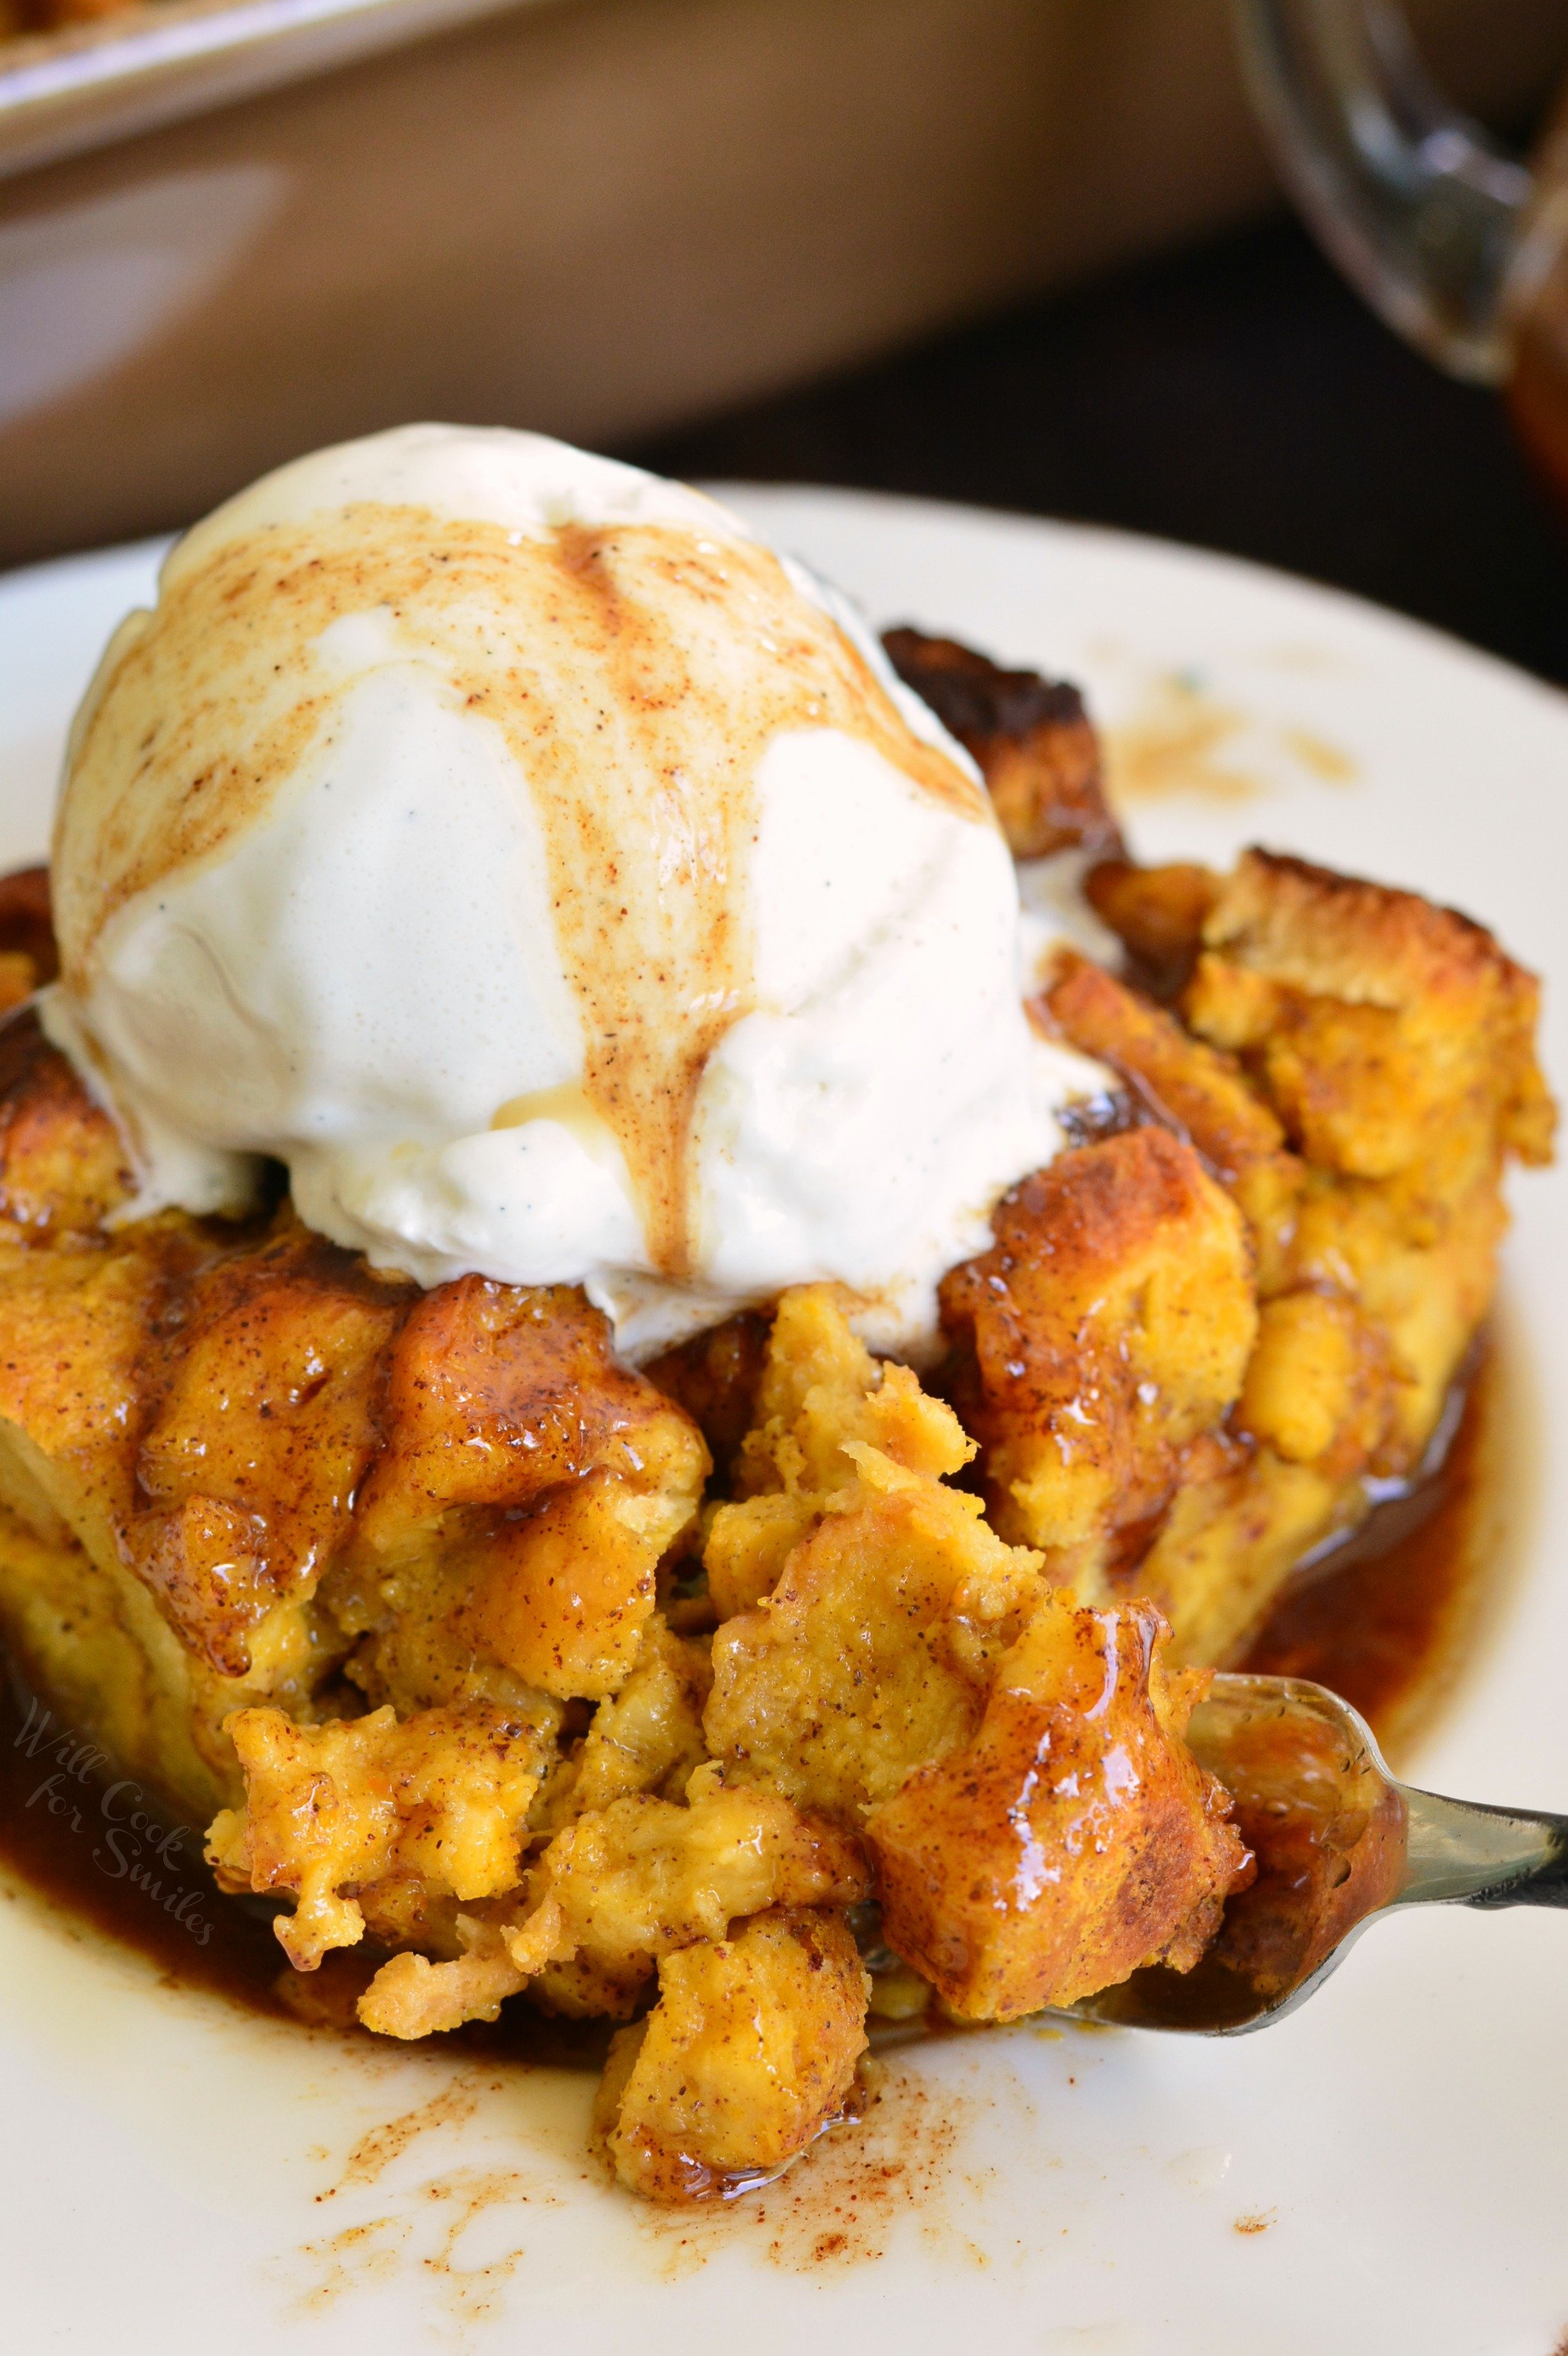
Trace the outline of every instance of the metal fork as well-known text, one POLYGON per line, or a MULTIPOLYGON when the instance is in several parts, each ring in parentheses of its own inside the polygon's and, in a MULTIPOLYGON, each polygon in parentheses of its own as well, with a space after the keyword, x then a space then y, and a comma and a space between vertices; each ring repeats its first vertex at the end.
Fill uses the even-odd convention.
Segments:
POLYGON ((1233 1794, 1238 1823, 1259 1861, 1255 1883, 1229 1901, 1218 1938, 1192 1973, 1155 1965, 1069 2008, 1076 2017, 1110 2024, 1208 2034, 1236 2034, 1270 2025, 1316 1991, 1369 1921, 1409 1906, 1450 1902, 1490 1909, 1522 1904, 1568 1908, 1568 1817, 1454 1801, 1394 1781, 1364 1719, 1336 1694, 1304 1680, 1221 1673, 1194 1716, 1188 1737, 1196 1754, 1233 1794))

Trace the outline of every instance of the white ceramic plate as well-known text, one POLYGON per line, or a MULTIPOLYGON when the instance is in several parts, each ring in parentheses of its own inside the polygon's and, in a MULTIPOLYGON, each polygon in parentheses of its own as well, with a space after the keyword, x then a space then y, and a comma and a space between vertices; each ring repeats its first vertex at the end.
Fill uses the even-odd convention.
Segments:
MULTIPOLYGON (((162 1985, 134 1957, 82 1939, 22 1893, 0 1909, 0 2328, 5 2348, 399 2355, 432 2346, 560 2345, 659 2356, 739 2335, 749 2356, 817 2345, 1045 2351, 1064 2356, 1552 2356, 1568 2334, 1568 1919, 1435 1911, 1376 1927, 1316 2001, 1278 2029, 1235 2042, 1023 2029, 947 2041, 901 2064, 866 2136, 836 2144, 741 2213, 682 2223, 647 2215, 605 2186, 583 2159, 589 2083, 568 2076, 505 2077, 446 2051, 351 2048, 162 1985)), ((1568 991, 1568 701, 1491 660, 1354 602, 1225 561, 1113 535, 843 494, 741 490, 736 504, 889 621, 908 617, 1081 680, 1118 738, 1133 836, 1145 853, 1221 859, 1255 839, 1457 900, 1550 978, 1547 1066, 1562 1087, 1568 991)), ((1568 1478, 1538 1448, 1514 1516, 1526 1572, 1419 1772, 1440 1789, 1568 1810, 1568 1478)), ((155 550, 74 560, 0 584, 0 862, 39 854, 66 718, 110 624, 151 585, 155 550)), ((1541 1432, 1568 1423, 1568 1181, 1521 1176, 1508 1279, 1541 1432)))

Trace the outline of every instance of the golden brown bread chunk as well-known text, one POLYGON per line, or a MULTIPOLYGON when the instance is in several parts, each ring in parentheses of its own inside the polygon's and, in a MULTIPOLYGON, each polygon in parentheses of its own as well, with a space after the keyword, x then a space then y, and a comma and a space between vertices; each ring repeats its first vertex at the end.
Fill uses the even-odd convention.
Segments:
POLYGON ((709 1747, 732 1780, 760 1783, 805 1806, 854 1822, 865 1806, 893 1794, 911 1769, 968 1740, 980 1718, 989 1671, 1043 1592, 1036 1556, 1005 1547, 983 1522, 981 1500, 903 1470, 865 1444, 852 1441, 861 1469, 815 1530, 793 1548, 769 1597, 724 1622, 714 1642, 714 1688, 703 1720, 709 1747))
POLYGON ((1214 904, 1219 882, 1213 872, 1197 864, 1175 862, 1146 869, 1125 858, 1111 858, 1094 863, 1084 876, 1083 890, 1091 908, 1127 948, 1134 976, 1164 1002, 1174 999, 1188 980, 1200 946, 1203 926, 1214 904))
POLYGON ((605 1807, 617 1799, 647 1791, 679 1797, 692 1773, 708 1759, 701 1720, 713 1679, 707 1643, 674 1633, 657 1612, 644 1629, 631 1673, 615 1696, 601 1702, 575 1756, 562 1762, 538 1821, 550 1826, 585 1809, 605 1807))
POLYGON ((525 1509, 549 1490, 600 1468, 634 1472, 650 1429, 677 1419, 611 1352, 607 1323, 574 1287, 523 1289, 470 1276, 415 1296, 387 1367, 383 1444, 367 1486, 360 1523, 366 1546, 389 1557, 455 1507, 525 1509))
MULTIPOLYGON (((235 1705, 288 1692, 303 1705, 306 1686, 330 1671, 334 1657, 299 1598, 274 1602, 263 1632, 243 1616, 217 1629, 218 1645, 203 1642, 200 1618, 174 1612, 167 1590, 156 1597, 138 1567, 136 1537, 153 1516, 136 1477, 141 1437, 163 1378, 160 1327, 185 1287, 222 1245, 179 1218, 150 1219, 109 1239, 90 1219, 92 1205, 115 1191, 121 1152, 113 1130, 25 1013, 0 1031, 0 1054, 22 1045, 10 1066, 14 1095, 0 1098, 0 1183, 11 1218, 0 1221, 0 1500, 43 1547, 70 1606, 48 1612, 17 1595, 7 1626, 30 1676, 69 1702, 78 1723, 124 1765, 203 1817, 237 1788, 237 1766, 220 1721, 235 1705), (242 1683, 219 1665, 232 1637, 252 1661, 242 1683), (51 1215, 41 1189, 53 1167, 64 1172, 51 1215)), ((223 1616, 218 1581, 198 1601, 223 1616)))
POLYGON ((303 1729, 274 1708, 242 1710, 229 1723, 247 1785, 244 1810, 221 1812, 211 1827, 208 1854, 229 1888, 292 1893, 295 1912, 277 1917, 278 1934, 295 1969, 312 1970, 329 1948, 357 1944, 365 1932, 360 1896, 388 1879, 416 1877, 428 1893, 469 1902, 515 1887, 521 1830, 543 1772, 554 1727, 547 1712, 532 1722, 476 1703, 462 1711, 427 1712, 399 1722, 390 1707, 354 1720, 303 1729))
POLYGON ((1243 1880, 1248 1853, 1229 1819, 1229 1798, 1180 1741, 1206 1676, 1190 1671, 1168 1676, 1157 1655, 1164 1627, 1151 1605, 1093 1612, 1057 1595, 1039 1606, 1020 1640, 998 1664, 975 1738, 915 1774, 866 1818, 888 1945, 930 1981, 950 2011, 973 2019, 1011 2019, 1101 1990, 1153 1960, 1188 1970, 1217 1929, 1225 1897, 1243 1880))
MULTIPOLYGON (((1115 861, 1092 871, 1086 886, 1097 910, 1139 958, 1195 963, 1181 1005, 1188 1031, 1239 1057, 1295 1149, 1316 1165, 1362 1177, 1387 1177, 1445 1141, 1455 1119, 1486 1159, 1498 1145, 1529 1162, 1550 1159, 1555 1112, 1533 1055, 1540 984, 1472 920, 1412 894, 1337 873, 1300 860, 1252 849, 1228 877, 1188 867, 1141 870, 1115 861)), ((1069 991, 1058 1016, 1070 1038, 1078 1036, 1069 991)), ((1085 1039, 1109 1018, 1085 1004, 1085 1039)), ((1141 1071, 1144 1058, 1134 1044, 1128 1068, 1141 1071)))
POLYGON ((660 1963, 660 2000, 648 2019, 618 2037, 596 2113, 619 2177, 628 2187, 663 2203, 713 2198, 769 2177, 843 2115, 865 2040, 864 2025, 868 1983, 854 1942, 841 1917, 786 1907, 754 1918, 733 1938, 683 1948, 660 1963))
POLYGON ((756 1390, 755 1422, 731 1463, 736 1500, 719 1505, 707 1520, 703 1558, 713 1605, 720 1621, 749 1608, 773 1589, 787 1556, 831 1508, 835 1495, 856 1483, 856 1463, 846 1444, 862 1441, 908 1471, 943 1476, 956 1472, 975 1451, 950 1409, 926 1394, 909 1368, 877 1365, 853 1332, 831 1286, 793 1288, 780 1299, 756 1390))
POLYGON ((1306 1175, 1299 1158, 1288 1149, 1281 1120, 1260 1098, 1237 1060, 1190 1034, 1176 1017, 1085 958, 1064 955, 1045 1001, 1053 1021, 1071 1044, 1112 1066, 1127 1086, 1143 1114, 1193 1145, 1209 1172, 1228 1188, 1245 1215, 1265 1281, 1294 1222, 1306 1175))
POLYGON ((293 1226, 250 1250, 216 1258, 166 1294, 153 1342, 136 1367, 145 1419, 134 1463, 138 1507, 121 1523, 120 1543, 187 1643, 223 1676, 245 1676, 251 1667, 250 1635, 278 1601, 309 1591, 349 1538, 354 1497, 378 1453, 383 1356, 409 1307, 410 1287, 372 1278, 352 1256, 293 1226))
MULTIPOLYGON (((561 1699, 606 1697, 632 1676, 653 1611, 655 1569, 667 1544, 693 1519, 707 1457, 696 1431, 656 1391, 608 1359, 602 1320, 574 1292, 537 1295, 471 1280, 424 1297, 392 1347, 382 1410, 386 1435, 329 1595, 338 1626, 361 1638, 348 1671, 373 1699, 395 1706, 404 1727, 449 1728, 456 1745, 473 1719, 537 1727, 543 1746, 513 1831, 507 1872, 482 1890, 449 1886, 460 1901, 515 1887, 523 1820, 553 1761, 561 1699)), ((233 1730, 247 1779, 247 1816, 263 1801, 240 1718, 233 1730)), ((397 1870, 420 1872, 424 1848, 414 1837, 397 1870)), ((426 1888, 439 1897, 447 1884, 425 1875, 426 1888)))
POLYGON ((712 1454, 719 1482, 728 1483, 732 1462, 756 1419, 757 1398, 768 1350, 770 1319, 757 1312, 745 1312, 653 1359, 642 1371, 688 1414, 700 1429, 712 1454))
POLYGON ((731 1921, 781 1904, 847 1906, 867 1897, 870 1879, 858 1845, 835 1827, 804 1818, 774 1794, 725 1788, 705 1770, 707 1788, 681 1804, 647 1795, 627 1797, 576 1817, 545 1849, 532 1885, 535 1906, 510 1941, 514 1960, 565 1961, 584 1948, 618 1960, 662 1955, 696 1940, 724 1937, 731 1921))
POLYGON ((943 1322, 958 1350, 950 1378, 962 1422, 981 1439, 993 1518, 1004 1535, 1041 1547, 1049 1575, 1098 1592, 1105 1574, 1169 1502, 1192 1446, 1221 1424, 1240 1389, 1257 1324, 1250 1252, 1238 1212, 1190 1147, 1151 1127, 1069 1151, 1005 1196, 993 1219, 993 1249, 949 1274, 940 1290, 943 1322))
POLYGON ((1312 1163, 1366 1179, 1388 1178, 1436 1153, 1450 1182, 1463 1169, 1491 1172, 1500 1149, 1537 1162, 1550 1158, 1555 1113, 1533 1055, 1540 993, 1537 980, 1505 956, 1481 926, 1412 894, 1343 876, 1298 860, 1251 850, 1223 882, 1203 927, 1203 952, 1183 1003, 1191 1028, 1246 1060, 1298 1148, 1312 1163))
POLYGON ((0 1240, 38 1240, 74 1232, 97 1232, 105 1217, 127 1201, 131 1182, 121 1141, 107 1115, 90 1099, 64 1058, 45 1040, 34 1011, 24 1008, 0 1023, 0 1240))
POLYGON ((959 642, 902 627, 886 632, 883 644, 897 671, 971 754, 983 773, 1002 828, 1016 858, 1026 860, 1073 848, 1107 855, 1121 851, 1121 834, 1104 797, 1098 741, 1077 688, 1026 670, 1006 670, 959 642))
POLYGON ((360 1582, 353 1602, 345 1580, 336 1608, 371 1636, 364 1662, 367 1690, 408 1708, 446 1698, 474 1652, 560 1699, 611 1695, 628 1676, 655 1602, 655 1574, 660 1559, 693 1524, 709 1459, 695 1427, 650 1384, 613 1358, 605 1320, 571 1287, 528 1290, 471 1277, 424 1294, 401 1329, 387 1368, 383 1444, 363 1488, 351 1566, 360 1582))

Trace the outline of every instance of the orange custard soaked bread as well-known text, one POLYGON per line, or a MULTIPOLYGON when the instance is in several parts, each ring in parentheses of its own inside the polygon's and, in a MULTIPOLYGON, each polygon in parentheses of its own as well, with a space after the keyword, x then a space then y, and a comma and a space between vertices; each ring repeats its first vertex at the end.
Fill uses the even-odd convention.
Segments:
MULTIPOLYGON (((419 2039, 517 2003, 618 2023, 596 2115, 621 2180, 656 2200, 704 2198, 775 2172, 846 2111, 869 2008, 1004 2021, 1104 1988, 1151 1961, 1189 1967, 1252 1868, 1223 1794, 1183 1740, 1209 1665, 1231 1655, 1294 1562, 1366 1513, 1370 1487, 1417 1466, 1491 1296, 1506 1157, 1546 1158, 1552 1111, 1531 1056, 1536 987, 1476 926, 1415 898, 1253 852, 1230 875, 1132 867, 1101 794, 1095 741, 1077 699, 953 645, 897 633, 891 652, 982 765, 1015 855, 1090 865, 1089 898, 1128 952, 1123 971, 1063 951, 1042 981, 1033 1017, 1111 1076, 1066 1118, 1074 1142, 997 1204, 991 1245, 945 1275, 939 1353, 923 1376, 865 1347, 846 1291, 800 1284, 633 1369, 580 1290, 462 1277, 424 1287, 310 1233, 285 1196, 241 1220, 138 1210, 122 1137, 23 1004, 0 1029, 0 1613, 24 1671, 105 1752, 204 1821, 220 1881, 273 1899, 290 1970, 358 1948, 368 2029, 419 2039)), ((38 879, 0 888, 0 988, 15 1001, 52 969, 38 879)))
POLYGON ((901 630, 888 643, 906 677, 940 709, 988 775, 1015 855, 1111 850, 1086 874, 1088 900, 1128 951, 1123 973, 1063 951, 1036 1006, 1040 1022, 1115 1073, 1123 1093, 1105 1112, 1128 1133, 1061 1159, 1010 1193, 994 1216, 995 1248, 943 1281, 943 1319, 954 1350, 941 1381, 981 1450, 990 1517, 1005 1538, 1036 1546, 1086 1601, 1147 1595, 1172 1623, 1176 1658, 1219 1665, 1235 1656, 1294 1565, 1369 1512, 1369 1485, 1415 1472, 1494 1295, 1505 1163, 1550 1160, 1555 1112, 1534 1058, 1540 987, 1477 924, 1417 896, 1254 850, 1227 876, 1188 864, 1143 870, 1128 862, 1101 808, 1079 714, 1061 691, 994 669, 967 650, 901 630))
MULTIPOLYGON (((1407 1478, 1418 1469, 1494 1295, 1506 1162, 1549 1161, 1555 1115, 1533 1055, 1540 989, 1477 925, 1423 899, 1261 851, 1248 851, 1230 876, 1209 878, 1200 916, 1187 870, 1174 888, 1197 916, 1187 946, 1192 969, 1173 1007, 1163 1010, 1088 960, 1066 960, 1046 1004, 1063 1033, 1117 1069, 1149 1118, 1185 1130, 1243 1213, 1254 1259, 1259 1328, 1219 1454, 1195 1455, 1173 1486, 1162 1523, 1130 1575, 1170 1616, 1184 1656, 1220 1662, 1235 1652, 1294 1563, 1367 1513, 1369 1481, 1407 1478)), ((1127 879, 1112 870, 1096 897, 1116 926, 1127 879)), ((986 1401, 999 1431, 1011 1421, 1005 1376, 986 1401)))

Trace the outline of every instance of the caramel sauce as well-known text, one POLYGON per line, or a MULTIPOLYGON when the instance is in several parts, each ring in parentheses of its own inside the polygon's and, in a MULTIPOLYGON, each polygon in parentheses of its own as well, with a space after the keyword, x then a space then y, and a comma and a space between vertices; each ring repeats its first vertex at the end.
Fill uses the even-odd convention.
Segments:
POLYGON ((760 819, 756 776, 768 744, 790 729, 834 729, 870 744, 921 790, 976 824, 993 823, 983 789, 907 727, 883 687, 835 621, 802 598, 769 550, 653 525, 567 527, 541 538, 366 502, 298 528, 274 527, 220 547, 206 563, 167 579, 158 609, 116 642, 79 724, 55 838, 56 914, 66 984, 85 1001, 103 926, 137 894, 219 858, 264 817, 306 756, 330 745, 364 662, 336 663, 322 633, 352 617, 378 616, 377 664, 416 663, 455 708, 498 727, 528 788, 542 836, 558 953, 583 1025, 585 1098, 622 1151, 655 1269, 677 1281, 690 1271, 687 1197, 690 1119, 705 1062, 755 998, 746 874, 760 819))

